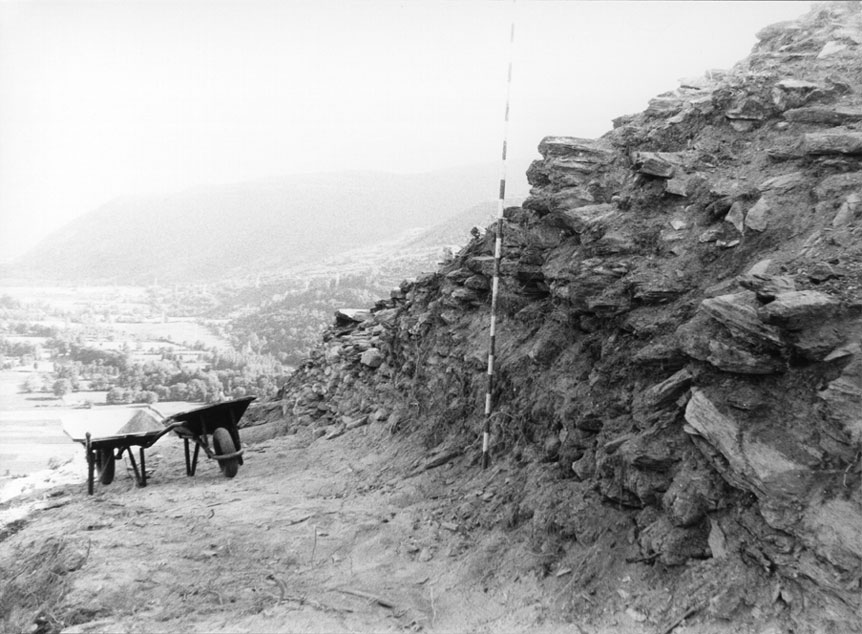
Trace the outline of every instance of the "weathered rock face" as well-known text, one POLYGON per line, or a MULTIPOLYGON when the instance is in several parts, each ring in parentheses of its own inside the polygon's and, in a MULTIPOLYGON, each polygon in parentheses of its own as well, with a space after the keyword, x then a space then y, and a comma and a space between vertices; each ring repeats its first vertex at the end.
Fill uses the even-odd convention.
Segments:
MULTIPOLYGON (((862 13, 856 3, 816 5, 803 19, 764 29, 751 56, 728 72, 712 72, 654 100, 644 113, 617 118, 614 129, 599 140, 548 136, 527 175, 533 190, 521 207, 507 209, 503 223, 492 450, 496 460, 521 465, 533 455, 561 480, 559 508, 586 489, 631 518, 629 548, 605 556, 680 566, 680 584, 688 571, 724 571, 742 582, 775 588, 768 610, 795 631, 858 631, 862 618, 862 476, 862 205, 862 13)), ((427 443, 472 443, 482 425, 493 240, 491 231, 472 242, 438 272, 404 285, 362 322, 342 322, 284 388, 282 399, 295 424, 328 428, 347 416, 368 416, 396 433, 418 432, 427 443)), ((717 594, 708 613, 730 619, 744 602, 742 593, 728 604, 717 594)), ((513 504, 530 507, 530 491, 525 486, 513 504)), ((560 535, 575 534, 562 519, 555 524, 560 535)))

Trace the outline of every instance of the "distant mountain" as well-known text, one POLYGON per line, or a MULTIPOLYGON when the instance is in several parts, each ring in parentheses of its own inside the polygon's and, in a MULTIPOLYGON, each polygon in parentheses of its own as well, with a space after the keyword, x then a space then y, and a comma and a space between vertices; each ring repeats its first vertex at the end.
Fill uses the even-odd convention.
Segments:
POLYGON ((479 203, 493 198, 498 176, 496 165, 482 165, 418 174, 392 174, 377 172, 355 172, 301 175, 223 186, 203 187, 164 197, 140 197, 115 200, 76 220, 12 263, 3 275, 31 280, 137 284, 210 282, 311 264, 346 251, 394 239, 411 229, 433 227, 479 203))

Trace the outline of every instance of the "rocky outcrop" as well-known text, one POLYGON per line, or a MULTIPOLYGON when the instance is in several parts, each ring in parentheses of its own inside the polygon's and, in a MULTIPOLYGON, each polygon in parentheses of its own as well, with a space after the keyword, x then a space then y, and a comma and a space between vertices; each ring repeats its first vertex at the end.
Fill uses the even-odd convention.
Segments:
MULTIPOLYGON (((566 506, 611 505, 631 520, 618 537, 618 550, 605 555, 633 565, 663 564, 677 570, 681 597, 698 574, 728 575, 726 585, 743 584, 732 600, 719 592, 707 602, 714 618, 735 618, 756 608, 796 631, 858 631, 862 618, 862 491, 862 229, 859 225, 862 152, 862 14, 857 3, 818 5, 801 20, 764 29, 750 57, 729 71, 709 73, 653 100, 645 112, 615 119, 614 129, 598 140, 559 136, 545 138, 527 175, 532 190, 522 205, 505 210, 499 292, 492 453, 515 482, 533 461, 549 471, 544 487, 558 492, 553 523, 545 512, 532 514, 532 534, 551 531, 576 551, 578 519, 564 519, 566 506)), ((309 426, 323 437, 359 416, 397 433, 417 433, 430 447, 445 442, 474 448, 483 413, 494 232, 477 237, 436 273, 405 284, 362 321, 339 324, 285 386, 281 398, 294 426, 309 426)), ((523 484, 509 499, 521 512, 532 507, 539 484, 523 484)))

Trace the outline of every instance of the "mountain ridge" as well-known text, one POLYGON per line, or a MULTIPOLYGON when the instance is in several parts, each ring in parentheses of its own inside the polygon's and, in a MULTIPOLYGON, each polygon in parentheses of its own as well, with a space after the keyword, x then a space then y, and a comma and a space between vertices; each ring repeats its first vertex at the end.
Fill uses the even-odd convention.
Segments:
POLYGON ((489 164, 451 168, 419 174, 393 174, 381 171, 355 170, 348 172, 299 174, 217 186, 196 187, 173 194, 118 198, 77 219, 4 268, 4 277, 99 283, 151 283, 155 279, 170 283, 197 283, 289 267, 335 254, 345 249, 370 245, 396 237, 405 230, 432 226, 494 196, 499 168, 489 164))

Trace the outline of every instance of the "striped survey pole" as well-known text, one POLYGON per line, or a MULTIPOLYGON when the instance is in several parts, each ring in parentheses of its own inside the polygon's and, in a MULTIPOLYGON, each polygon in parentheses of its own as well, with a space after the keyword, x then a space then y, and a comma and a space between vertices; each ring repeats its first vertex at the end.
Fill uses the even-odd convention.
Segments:
POLYGON ((494 387, 495 370, 496 323, 501 253, 502 249, 503 218, 506 182, 507 137, 508 131, 512 70, 512 51, 514 40, 515 23, 513 17, 510 30, 509 51, 502 150, 501 171, 497 212, 495 227, 495 243, 489 332, 489 347, 487 371, 487 389, 485 397, 485 405, 482 450, 482 463, 483 469, 487 468, 490 462, 489 449, 491 419, 493 407, 492 395, 494 387))

